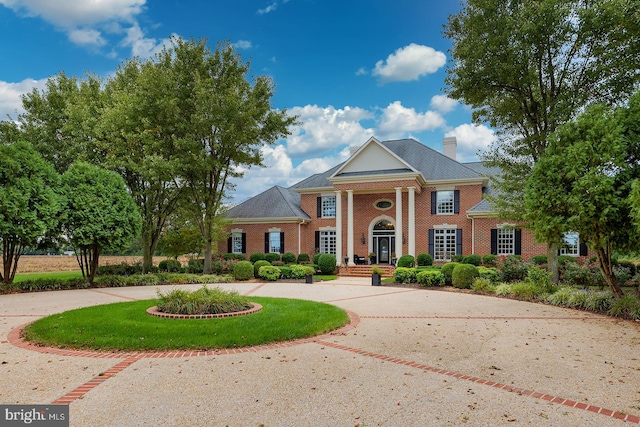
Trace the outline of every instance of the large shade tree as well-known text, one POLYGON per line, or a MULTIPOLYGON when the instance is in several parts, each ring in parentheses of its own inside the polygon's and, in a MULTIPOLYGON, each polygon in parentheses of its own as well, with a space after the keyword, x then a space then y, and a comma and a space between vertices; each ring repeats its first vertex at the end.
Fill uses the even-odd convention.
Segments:
POLYGON ((19 260, 26 248, 36 246, 43 237, 57 226, 58 214, 60 210, 59 199, 55 191, 59 184, 60 177, 49 163, 44 160, 28 143, 18 142, 10 145, 0 144, 0 237, 3 268, 0 274, 0 280, 5 284, 13 283, 19 260))
POLYGON ((585 243, 597 256, 599 267, 604 279, 616 296, 622 296, 622 291, 613 270, 612 255, 615 250, 637 249, 640 235, 634 226, 631 211, 630 194, 633 180, 640 177, 640 165, 638 161, 640 150, 639 140, 630 138, 626 126, 640 121, 640 93, 633 97, 628 107, 621 108, 617 111, 602 104, 595 104, 589 107, 578 118, 559 127, 549 138, 549 143, 544 156, 536 163, 528 180, 525 192, 525 216, 540 238, 549 238, 564 232, 577 232, 581 242, 585 243))
POLYGON ((61 190, 64 201, 64 209, 61 223, 63 233, 75 250, 78 263, 85 278, 92 284, 99 264, 99 257, 102 250, 121 250, 128 246, 140 231, 141 219, 137 208, 126 188, 123 180, 118 174, 87 163, 79 162, 74 164, 63 174, 61 190))
MULTIPOLYGON (((501 217, 520 221, 524 219, 521 201, 524 193, 524 185, 534 165, 544 156, 549 136, 560 125, 573 119, 589 104, 597 102, 613 105, 629 97, 640 80, 640 0, 467 0, 460 12, 449 17, 444 34, 452 40, 451 61, 447 70, 447 92, 449 96, 473 108, 473 121, 479 124, 487 123, 498 131, 497 142, 480 156, 490 167, 500 167, 501 174, 492 180, 498 195, 492 200, 501 217)), ((548 236, 550 268, 557 275, 557 248, 558 236, 548 236)))

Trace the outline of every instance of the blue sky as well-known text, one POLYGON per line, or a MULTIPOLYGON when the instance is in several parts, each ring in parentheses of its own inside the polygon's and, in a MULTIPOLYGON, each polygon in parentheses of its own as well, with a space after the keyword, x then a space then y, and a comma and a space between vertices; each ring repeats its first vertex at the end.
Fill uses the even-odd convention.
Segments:
POLYGON ((88 71, 107 78, 122 61, 135 55, 148 59, 173 35, 207 39, 212 49, 219 40, 229 40, 251 65, 251 75, 270 75, 277 87, 272 106, 298 115, 302 123, 288 138, 263 149, 266 168, 247 170, 244 179, 238 181, 233 203, 238 203, 274 185, 288 186, 314 173, 321 172, 348 158, 349 146, 360 146, 372 135, 380 140, 412 137, 441 152, 444 136, 456 136, 458 140, 458 160, 476 161, 476 153, 496 138, 491 128, 471 125, 471 109, 446 97, 444 93, 445 66, 450 59, 450 42, 441 35, 449 14, 456 13, 461 7, 458 0, 445 0, 438 2, 407 0, 238 0, 159 1, 133 0, 0 0, 0 34, 4 67, 0 67, 0 117, 5 120, 8 114, 14 118, 21 112, 20 95, 35 87, 43 88, 47 78, 62 71, 70 75, 82 76, 88 71))

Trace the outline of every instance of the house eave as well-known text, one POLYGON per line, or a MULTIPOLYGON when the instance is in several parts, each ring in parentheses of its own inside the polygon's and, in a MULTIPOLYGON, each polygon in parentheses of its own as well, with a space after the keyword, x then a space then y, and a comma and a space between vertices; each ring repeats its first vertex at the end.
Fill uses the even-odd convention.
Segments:
POLYGON ((416 180, 421 187, 425 186, 427 182, 421 173, 417 172, 408 173, 384 174, 385 175, 378 174, 351 176, 344 177, 336 176, 327 179, 334 184, 350 184, 357 183, 380 182, 390 182, 408 180, 416 180))
POLYGON ((431 187, 435 186, 446 185, 475 185, 480 184, 484 186, 488 185, 488 178, 482 177, 480 178, 470 178, 456 179, 436 180, 432 180, 426 181, 425 186, 431 187))
POLYGON ((233 225, 250 224, 259 224, 282 223, 303 223, 309 221, 309 218, 295 217, 270 217, 266 218, 234 218, 230 220, 233 225))
POLYGON ((467 212, 467 218, 497 218, 498 216, 497 212, 491 211, 474 211, 472 212, 467 212))

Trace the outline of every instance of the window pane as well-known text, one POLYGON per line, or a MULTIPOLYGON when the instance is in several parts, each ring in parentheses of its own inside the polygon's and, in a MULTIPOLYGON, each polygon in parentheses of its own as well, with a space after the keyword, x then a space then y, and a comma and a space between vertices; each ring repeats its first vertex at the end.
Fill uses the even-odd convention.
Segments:
POLYGON ((515 246, 515 230, 511 229, 497 229, 498 246, 497 251, 499 255, 512 255, 516 252, 514 250, 515 246))
POLYGON ((437 191, 437 208, 436 212, 439 214, 450 214, 454 213, 454 191, 437 191))
POLYGON ((269 237, 270 243, 270 252, 273 253, 280 253, 280 248, 281 244, 280 239, 280 232, 271 232, 269 233, 270 239, 269 237))
POLYGON ((454 254, 455 256, 456 244, 456 229, 434 229, 434 259, 440 261, 449 261, 454 254))
POLYGON ((336 231, 320 231, 320 253, 326 253, 336 255, 336 231))
POLYGON ((238 232, 234 232, 232 235, 232 253, 239 254, 243 253, 242 252, 242 233, 238 232))
POLYGON ((579 256, 579 234, 575 232, 571 232, 569 233, 565 233, 563 237, 564 243, 560 251, 561 255, 579 256))
POLYGON ((322 217, 335 217, 336 213, 336 196, 322 196, 322 217))

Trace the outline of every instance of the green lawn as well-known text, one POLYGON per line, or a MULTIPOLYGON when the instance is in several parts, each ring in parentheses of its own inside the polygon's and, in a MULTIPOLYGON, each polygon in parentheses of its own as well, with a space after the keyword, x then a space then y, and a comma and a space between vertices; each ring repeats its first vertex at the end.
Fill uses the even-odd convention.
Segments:
POLYGON ((75 278, 82 277, 81 271, 59 271, 57 272, 46 272, 26 273, 16 274, 14 281, 15 283, 27 280, 46 279, 59 279, 63 280, 75 278))
POLYGON ((168 319, 146 315, 146 309, 156 304, 157 300, 149 300, 119 303, 83 308, 53 315, 39 320, 25 328, 25 337, 28 341, 45 345, 87 349, 134 351, 138 350, 211 349, 251 346, 314 336, 339 328, 348 322, 348 316, 344 310, 328 304, 294 299, 252 297, 251 301, 261 304, 264 309, 251 315, 216 319, 168 319))

